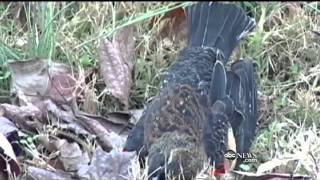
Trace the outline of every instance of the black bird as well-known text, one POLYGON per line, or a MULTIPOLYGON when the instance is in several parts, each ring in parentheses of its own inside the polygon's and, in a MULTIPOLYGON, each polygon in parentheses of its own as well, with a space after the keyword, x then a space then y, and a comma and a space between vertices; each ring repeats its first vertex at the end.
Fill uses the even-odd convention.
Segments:
MULTIPOLYGON (((251 118, 255 115, 249 115, 254 106, 255 100, 249 99, 256 97, 243 91, 250 89, 250 93, 256 91, 254 85, 248 86, 252 74, 242 73, 247 67, 238 66, 242 61, 237 62, 232 65, 230 70, 226 72, 225 66, 233 50, 238 44, 255 26, 255 22, 251 19, 239 8, 235 4, 212 2, 201 2, 187 8, 188 26, 188 46, 184 49, 166 73, 160 87, 160 92, 153 101, 146 108, 141 118, 128 137, 124 149, 128 151, 136 151, 143 157, 148 156, 149 173, 164 180, 164 169, 177 176, 182 175, 187 179, 191 179, 202 166, 203 161, 209 158, 217 167, 223 163, 223 157, 228 142, 227 135, 230 122, 234 132, 240 134, 236 141, 241 143, 245 137, 253 137, 252 133, 248 135, 244 131, 251 130, 252 121, 257 121, 251 118), (233 95, 236 90, 241 90, 241 94, 233 95), (181 173, 180 164, 185 170, 181 173)), ((244 151, 250 143, 243 143, 240 149, 244 151)))

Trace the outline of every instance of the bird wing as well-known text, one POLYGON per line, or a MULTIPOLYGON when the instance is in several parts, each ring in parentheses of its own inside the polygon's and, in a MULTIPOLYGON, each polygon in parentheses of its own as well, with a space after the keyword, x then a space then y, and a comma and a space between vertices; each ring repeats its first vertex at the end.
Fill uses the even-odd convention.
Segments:
POLYGON ((248 152, 250 148, 252 142, 255 135, 257 124, 257 91, 255 79, 255 74, 252 60, 245 59, 241 59, 231 64, 231 71, 228 75, 230 85, 228 85, 228 88, 230 96, 233 100, 237 109, 240 115, 234 119, 233 124, 233 129, 236 137, 237 149, 238 152, 248 152))

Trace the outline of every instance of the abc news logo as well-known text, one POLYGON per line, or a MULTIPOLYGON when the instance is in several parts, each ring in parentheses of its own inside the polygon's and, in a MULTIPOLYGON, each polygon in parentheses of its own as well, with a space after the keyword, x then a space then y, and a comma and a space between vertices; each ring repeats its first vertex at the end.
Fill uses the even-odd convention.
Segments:
POLYGON ((256 155, 252 153, 237 153, 232 150, 228 150, 225 154, 224 157, 229 160, 234 160, 238 158, 242 159, 243 160, 249 161, 249 160, 253 161, 251 160, 256 160, 256 155))
POLYGON ((233 150, 229 150, 225 153, 224 157, 229 160, 235 160, 236 158, 236 154, 233 150))

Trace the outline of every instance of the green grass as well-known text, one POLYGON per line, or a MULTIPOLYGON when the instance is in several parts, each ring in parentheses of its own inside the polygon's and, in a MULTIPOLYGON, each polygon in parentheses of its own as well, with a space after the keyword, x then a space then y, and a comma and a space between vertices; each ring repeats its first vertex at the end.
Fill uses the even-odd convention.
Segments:
MULTIPOLYGON (((133 73, 133 82, 130 98, 130 109, 141 108, 157 93, 161 74, 173 61, 178 51, 184 47, 182 43, 170 36, 166 40, 172 44, 171 48, 164 48, 165 41, 157 36, 163 24, 157 22, 150 29, 148 22, 153 17, 161 17, 167 12, 175 8, 189 6, 191 2, 179 3, 161 3, 157 2, 149 3, 113 3, 103 2, 82 3, 76 2, 50 2, 46 3, 35 3, 31 5, 19 3, 18 7, 22 8, 26 18, 25 29, 14 17, 16 11, 12 11, 12 6, 17 7, 16 3, 11 6, 0 3, 0 92, 10 90, 10 72, 7 65, 11 61, 37 57, 50 60, 64 62, 75 68, 87 69, 91 67, 99 68, 98 58, 100 42, 105 38, 112 39, 114 32, 128 25, 133 25, 137 27, 135 34, 136 43, 135 54, 136 58, 133 73)), ((241 57, 247 57, 253 59, 257 66, 257 81, 259 92, 259 115, 260 129, 255 143, 252 150, 260 154, 260 161, 264 162, 282 154, 288 154, 287 150, 292 148, 289 142, 283 140, 289 137, 283 133, 308 133, 310 128, 319 126, 320 110, 319 106, 320 82, 320 50, 320 37, 314 35, 310 30, 319 30, 320 19, 316 17, 320 14, 320 2, 305 3, 303 8, 294 13, 294 16, 287 14, 291 11, 284 3, 276 2, 269 3, 255 2, 236 2, 258 22, 255 32, 242 42, 233 55, 233 59, 241 57), (292 126, 288 129, 291 121, 299 127, 292 126), (281 148, 276 144, 281 142, 281 148)), ((100 105, 109 109, 114 109, 113 104, 108 104, 101 98, 96 100, 100 105)), ((101 93, 101 89, 97 87, 91 87, 96 97, 101 93)), ((312 149, 316 157, 320 158, 318 146, 312 149)), ((319 135, 319 127, 314 129, 319 135)), ((102 81, 99 75, 97 81, 102 81)))

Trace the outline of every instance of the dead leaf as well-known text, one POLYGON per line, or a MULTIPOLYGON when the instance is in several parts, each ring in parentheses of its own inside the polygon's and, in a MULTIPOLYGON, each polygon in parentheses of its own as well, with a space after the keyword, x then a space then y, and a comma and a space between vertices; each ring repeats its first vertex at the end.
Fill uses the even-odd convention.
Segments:
MULTIPOLYGON (((120 111, 108 113, 104 116, 106 117, 100 116, 95 116, 95 119, 98 121, 107 129, 114 132, 122 137, 126 137, 134 126, 141 116, 143 112, 143 109, 138 109, 136 110, 120 111)), ((92 117, 93 119, 93 116, 89 116, 92 117)))
POLYGON ((74 115, 74 113, 70 107, 63 109, 60 108, 50 100, 47 100, 43 102, 45 106, 51 121, 53 121, 52 124, 57 125, 58 125, 60 129, 64 129, 64 130, 72 132, 76 135, 84 135, 86 136, 91 134, 86 130, 84 126, 81 126, 74 115))
POLYGON ((109 138, 110 134, 110 132, 101 125, 98 121, 94 119, 81 114, 79 112, 75 115, 78 120, 78 122, 81 122, 81 125, 87 129, 88 131, 97 136, 97 138, 100 144, 103 149, 104 150, 108 152, 112 150, 113 148, 112 143, 111 143, 109 138))
POLYGON ((33 59, 27 59, 29 60, 15 61, 8 64, 12 72, 11 89, 11 94, 17 94, 17 100, 16 100, 19 105, 25 105, 25 103, 21 102, 21 94, 27 97, 26 101, 31 103, 39 107, 38 103, 45 99, 50 99, 59 105, 60 104, 67 104, 71 102, 75 97, 77 92, 79 91, 79 87, 76 79, 71 74, 70 68, 64 64, 53 62, 49 62, 49 60, 33 59))
POLYGON ((164 46, 168 46, 165 48, 171 48, 172 46, 165 44, 172 44, 173 42, 169 40, 175 38, 176 42, 181 42, 187 39, 187 26, 186 15, 184 10, 182 7, 175 9, 164 14, 164 15, 161 19, 155 18, 151 19, 149 26, 154 26, 158 20, 159 21, 160 27, 157 36, 165 40, 164 42, 164 46), (169 39, 167 38, 170 37, 169 39))
POLYGON ((136 124, 138 120, 139 120, 142 115, 143 111, 143 109, 134 109, 136 110, 120 111, 108 113, 107 112, 106 117, 114 122, 122 122, 120 123, 124 125, 129 123, 127 122, 133 123, 131 124, 136 124))
POLYGON ((302 10, 302 9, 299 2, 283 2, 283 6, 285 9, 285 17, 283 18, 287 18, 291 20, 296 19, 294 18, 298 17, 297 15, 301 14, 302 10))
POLYGON ((67 73, 64 73, 60 74, 56 74, 51 76, 51 88, 49 92, 50 96, 50 97, 55 103, 60 104, 64 104, 70 102, 75 98, 76 98, 76 94, 75 90, 78 88, 76 86, 77 80, 69 74, 67 73))
POLYGON ((53 116, 57 118, 57 120, 61 121, 61 120, 68 123, 72 123, 75 122, 75 118, 71 109, 65 111, 61 109, 55 104, 50 100, 46 100, 45 102, 44 100, 44 104, 48 113, 52 114, 53 116))
POLYGON ((130 122, 134 124, 136 124, 138 122, 142 115, 144 111, 144 109, 138 109, 134 110, 130 110, 131 117, 130 122))
POLYGON ((139 110, 133 110, 123 111, 108 113, 105 118, 99 118, 97 119, 104 127, 110 131, 109 138, 111 143, 114 148, 123 148, 125 141, 128 135, 136 122, 141 117, 143 110, 141 109, 137 109, 139 110))
POLYGON ((90 161, 89 157, 89 153, 85 147, 84 146, 82 150, 80 147, 76 142, 69 143, 66 139, 61 139, 54 136, 45 136, 43 135, 38 138, 40 143, 45 147, 48 152, 52 154, 56 154, 58 158, 53 158, 57 160, 51 160, 52 165, 57 169, 59 169, 67 171, 77 171, 81 164, 82 165, 87 165, 90 161))
POLYGON ((44 169, 32 166, 28 166, 27 169, 27 173, 25 173, 25 177, 21 179, 43 180, 45 179, 56 180, 74 180, 70 174, 60 171, 51 171, 44 169))
POLYGON ((109 117, 106 118, 106 117, 91 115, 84 115, 87 117, 95 120, 96 121, 108 131, 111 132, 113 132, 122 136, 124 136, 128 135, 132 126, 133 125, 129 123, 125 124, 115 122, 113 118, 113 120, 109 119, 109 117))
POLYGON ((288 164, 288 162, 293 160, 295 159, 273 159, 270 161, 268 161, 260 165, 259 166, 257 170, 257 174, 262 174, 262 173, 270 171, 279 166, 288 164))
MULTIPOLYGON (((132 125, 129 120, 134 113, 130 113, 130 111, 126 112, 112 113, 106 117, 101 116, 87 113, 80 111, 76 106, 74 111, 69 110, 64 111, 57 107, 52 101, 48 100, 44 102, 49 112, 56 116, 59 119, 69 123, 69 124, 64 126, 71 126, 72 124, 74 130, 78 130, 78 133, 74 133, 78 135, 79 131, 87 132, 88 131, 98 137, 100 144, 106 152, 112 151, 110 150, 115 147, 122 148, 126 137, 128 134, 132 125), (86 130, 82 129, 85 128, 86 130)), ((59 124, 60 128, 61 128, 61 123, 59 124)), ((68 128, 66 129, 73 130, 68 128)))
MULTIPOLYGON (((142 110, 133 110, 131 111, 126 111, 110 113, 106 115, 106 117, 95 115, 90 114, 79 111, 77 117, 84 120, 83 121, 84 123, 88 123, 90 124, 84 126, 88 128, 89 128, 93 134, 96 134, 99 138, 99 134, 104 134, 106 135, 100 137, 100 140, 108 141, 102 144, 109 144, 114 148, 118 148, 122 149, 128 134, 129 134, 130 130, 131 127, 132 129, 133 124, 129 122, 133 117, 138 118, 139 118, 139 116, 142 112, 142 110)), ((106 150, 109 151, 111 150, 106 150)))
POLYGON ((18 164, 16 156, 10 143, 5 136, 1 133, 0 134, 0 153, 1 151, 0 158, 0 167, 1 167, 0 171, 5 174, 12 174, 16 176, 18 176, 20 173, 20 168, 18 164))
POLYGON ((12 122, 8 119, 4 117, 0 117, 0 133, 6 136, 8 134, 14 131, 18 131, 18 129, 13 122, 12 122))
POLYGON ((119 124, 126 125, 129 123, 130 115, 131 117, 130 113, 126 112, 110 112, 112 113, 108 113, 106 116, 108 120, 109 121, 115 124, 119 124))
POLYGON ((109 135, 109 140, 111 143, 113 147, 113 150, 119 151, 123 151, 122 150, 126 141, 127 136, 123 135, 124 136, 121 136, 113 132, 112 131, 109 135))
POLYGON ((87 153, 83 153, 78 144, 76 143, 69 143, 64 139, 54 142, 56 146, 60 152, 60 156, 59 158, 60 160, 63 164, 65 170, 68 171, 77 171, 80 166, 83 165, 87 165, 90 161, 87 153))
POLYGON ((6 104, 0 104, 0 111, 4 112, 3 113, 3 116, 13 121, 19 127, 24 131, 35 131, 36 129, 41 127, 41 124, 39 120, 41 120, 42 114, 38 108, 32 105, 23 106, 19 107, 14 105, 6 104))
POLYGON ((98 148, 95 152, 93 156, 92 163, 88 166, 82 166, 80 170, 78 171, 78 175, 81 180, 127 180, 129 166, 131 165, 131 160, 135 157, 135 153, 133 152, 115 152, 107 153, 102 150, 103 149, 98 148))
POLYGON ((311 180, 311 178, 310 176, 306 176, 294 174, 287 174, 275 173, 259 174, 244 172, 236 171, 232 171, 225 175, 224 179, 227 180, 235 180, 239 179, 244 180, 286 180, 290 179, 301 180, 311 180))
POLYGON ((128 100, 130 92, 132 80, 131 73, 134 63, 134 48, 135 42, 133 38, 133 26, 123 28, 116 33, 115 38, 112 42, 106 39, 102 44, 100 50, 100 60, 101 68, 100 70, 107 88, 107 91, 111 93, 111 95, 117 99, 126 107, 123 108, 128 109, 128 100))
POLYGON ((13 122, 12 122, 8 119, 4 117, 0 117, 0 133, 4 135, 7 139, 11 145, 13 149, 16 156, 17 156, 21 155, 23 150, 21 148, 18 143, 17 143, 19 139, 19 135, 21 136, 26 135, 18 129, 13 122))

